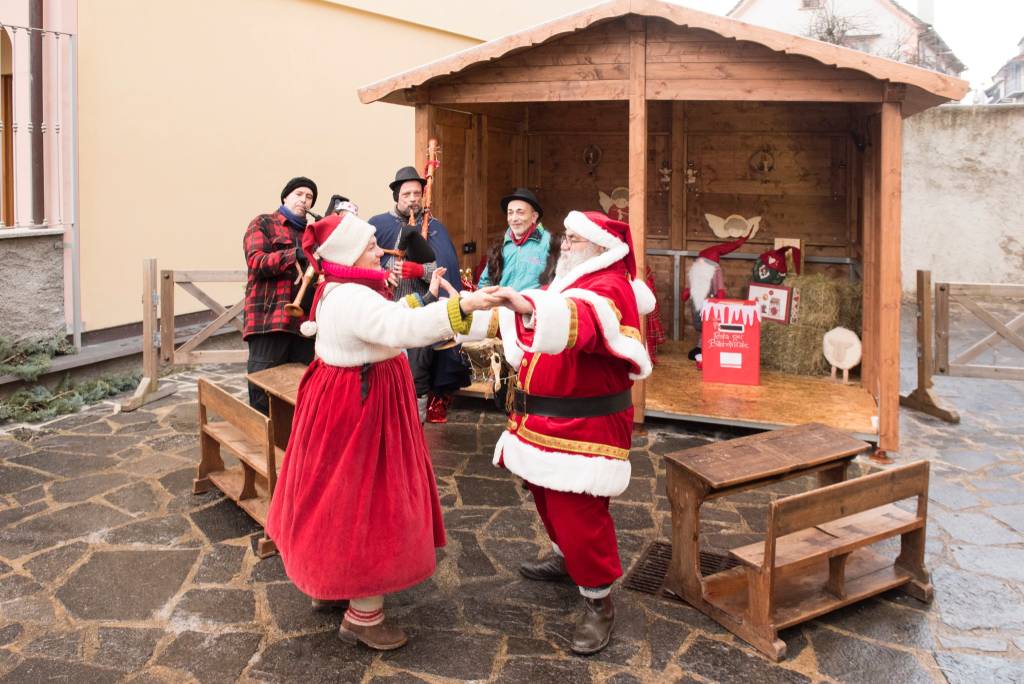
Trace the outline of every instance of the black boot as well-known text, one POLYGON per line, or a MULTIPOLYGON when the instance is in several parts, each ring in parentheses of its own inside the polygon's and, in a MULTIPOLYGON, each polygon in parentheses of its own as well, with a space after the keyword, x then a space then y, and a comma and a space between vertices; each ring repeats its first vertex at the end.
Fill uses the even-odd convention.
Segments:
POLYGON ((688 359, 692 361, 696 360, 697 356, 701 354, 702 350, 700 346, 694 346, 688 353, 688 359))
POLYGON ((582 655, 588 655, 596 653, 605 648, 609 642, 614 624, 615 613, 611 595, 598 599, 584 598, 583 610, 577 618, 571 648, 573 652, 582 655))
POLYGON ((520 573, 525 577, 532 580, 551 581, 558 581, 568 577, 564 557, 552 551, 545 557, 537 561, 523 563, 520 567, 520 573))

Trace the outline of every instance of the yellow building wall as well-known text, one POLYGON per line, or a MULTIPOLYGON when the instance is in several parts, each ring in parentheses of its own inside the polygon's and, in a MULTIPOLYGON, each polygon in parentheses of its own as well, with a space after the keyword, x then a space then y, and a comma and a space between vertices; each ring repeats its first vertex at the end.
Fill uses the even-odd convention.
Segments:
POLYGON ((433 2, 417 0, 324 0, 336 4, 382 14, 406 21, 487 41, 540 24, 597 4, 601 0, 518 0, 513 4, 502 4, 486 0, 441 0, 433 2))
MULTIPOLYGON (((161 269, 244 269, 242 235, 253 216, 276 209, 282 184, 295 175, 306 175, 318 182, 320 211, 332 193, 344 193, 359 203, 364 218, 390 207, 388 184, 397 168, 413 160, 413 109, 386 104, 360 105, 356 93, 358 87, 477 43, 474 39, 322 0, 79 0, 79 38, 81 285, 84 329, 93 330, 141 320, 141 260, 155 256, 161 269)), ((225 303, 240 297, 243 285, 209 288, 225 303)), ((189 296, 178 290, 178 314, 200 308, 189 296)), ((487 2, 475 11, 484 16, 487 2)))

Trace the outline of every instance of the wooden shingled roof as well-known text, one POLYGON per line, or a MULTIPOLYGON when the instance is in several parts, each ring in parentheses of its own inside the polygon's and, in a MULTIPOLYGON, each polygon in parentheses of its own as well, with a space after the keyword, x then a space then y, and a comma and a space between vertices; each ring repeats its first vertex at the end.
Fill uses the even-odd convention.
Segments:
POLYGON ((382 101, 398 104, 413 104, 418 101, 415 91, 434 80, 452 76, 472 67, 512 56, 558 38, 628 15, 662 19, 678 26, 710 31, 727 39, 756 43, 776 52, 810 58, 826 66, 857 71, 877 80, 909 89, 905 115, 948 101, 960 100, 970 90, 967 81, 940 73, 815 40, 748 24, 731 18, 714 15, 658 0, 611 0, 569 15, 478 45, 363 87, 357 92, 363 103, 382 101))

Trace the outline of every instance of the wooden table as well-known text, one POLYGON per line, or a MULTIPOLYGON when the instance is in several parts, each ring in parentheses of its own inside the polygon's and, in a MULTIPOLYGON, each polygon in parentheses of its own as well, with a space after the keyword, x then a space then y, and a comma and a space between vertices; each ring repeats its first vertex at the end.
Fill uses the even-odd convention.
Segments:
POLYGON ((307 366, 299 363, 291 363, 247 374, 247 380, 267 393, 269 400, 269 417, 273 425, 275 445, 282 449, 286 449, 291 430, 293 416, 299 384, 307 366))
POLYGON ((848 433, 823 425, 813 423, 687 449, 667 455, 667 490, 672 509, 672 557, 664 587, 753 644, 757 641, 757 634, 747 635, 741 619, 720 609, 709 600, 709 584, 700 572, 700 508, 704 501, 816 472, 821 486, 845 480, 850 461, 858 454, 870 449, 872 445, 852 437, 848 433))

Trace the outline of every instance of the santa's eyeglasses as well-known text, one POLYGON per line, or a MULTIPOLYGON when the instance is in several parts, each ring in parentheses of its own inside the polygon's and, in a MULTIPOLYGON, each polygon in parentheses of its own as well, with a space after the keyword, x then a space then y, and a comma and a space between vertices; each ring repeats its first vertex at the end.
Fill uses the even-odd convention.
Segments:
POLYGON ((561 245, 567 245, 565 244, 573 245, 583 243, 588 241, 584 238, 580 238, 567 235, 563 235, 561 239, 561 245))

